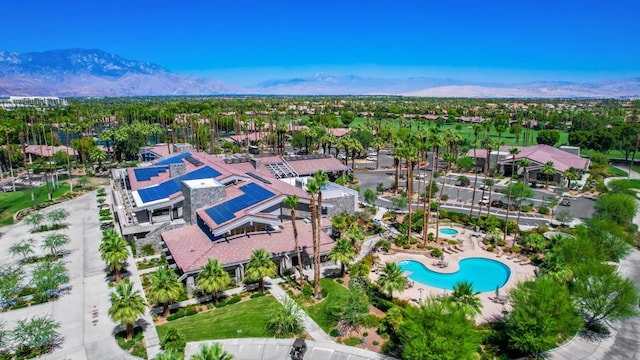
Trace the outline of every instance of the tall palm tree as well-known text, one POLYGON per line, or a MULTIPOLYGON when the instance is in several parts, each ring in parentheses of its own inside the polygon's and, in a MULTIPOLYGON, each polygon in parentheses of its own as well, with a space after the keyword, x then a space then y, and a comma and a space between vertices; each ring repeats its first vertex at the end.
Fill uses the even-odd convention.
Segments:
POLYGON ((234 356, 230 354, 225 351, 220 343, 214 343, 210 345, 205 344, 201 344, 199 353, 194 355, 189 359, 194 360, 233 360, 234 356))
POLYGON ((479 292, 474 292, 471 283, 464 281, 458 283, 454 286, 454 290, 449 299, 452 303, 456 305, 465 312, 468 316, 472 318, 476 316, 480 313, 482 307, 482 303, 478 297, 479 292))
POLYGON ((395 290, 399 291, 404 289, 407 279, 403 274, 402 269, 394 262, 386 262, 384 268, 378 280, 378 285, 381 290, 389 294, 390 298, 394 297, 393 296, 393 291, 395 290))
POLYGON ((441 208, 440 204, 444 190, 446 186, 446 180, 450 166, 455 160, 455 156, 450 153, 446 153, 443 157, 447 165, 446 166, 444 172, 443 180, 438 201, 438 216, 436 222, 435 237, 436 243, 439 239, 439 228, 441 216, 440 215, 441 208))
POLYGON ((114 229, 108 229, 105 233, 99 248, 101 254, 101 258, 105 261, 110 268, 114 270, 116 283, 120 282, 121 278, 120 272, 122 265, 127 259, 129 255, 128 244, 114 229))
POLYGON ((131 339, 133 335, 133 325, 137 319, 139 317, 143 315, 146 307, 143 299, 138 290, 133 291, 133 284, 130 282, 124 282, 116 285, 114 292, 110 294, 111 307, 109 308, 108 313, 112 320, 118 322, 122 325, 126 326, 127 339, 131 339))
POLYGON ((475 203, 475 199, 477 188, 478 177, 477 160, 477 149, 479 145, 478 137, 481 129, 479 125, 475 124, 474 126, 473 124, 474 140, 471 146, 473 147, 474 167, 473 166, 474 174, 474 182, 471 202, 469 216, 471 219, 473 210, 475 203))
POLYGON ((508 228, 509 213, 511 201, 512 192, 512 188, 511 183, 512 185, 514 174, 515 176, 515 156, 521 151, 513 146, 509 151, 510 154, 512 158, 512 164, 511 179, 509 188, 508 193, 507 205, 505 221, 505 227, 503 235, 503 241, 507 242, 506 241, 507 232, 508 228))
POLYGON ((9 164, 10 175, 12 179, 12 184, 13 192, 17 191, 16 190, 15 185, 15 181, 13 172, 13 168, 11 156, 11 150, 10 146, 9 133, 14 131, 13 130, 13 129, 6 124, 0 124, 0 131, 3 131, 5 136, 7 151, 7 157, 9 164))
POLYGON ((163 305, 163 314, 162 316, 166 318, 169 314, 169 304, 177 300, 182 293, 183 287, 179 280, 177 275, 173 270, 163 266, 150 275, 151 283, 147 295, 152 302, 163 305))
POLYGON ((303 271, 302 263, 298 238, 298 234, 296 220, 296 209, 298 205, 299 200, 297 196, 295 194, 284 197, 283 203, 290 208, 291 212, 291 218, 294 238, 294 242, 298 264, 299 276, 299 282, 302 286, 303 276, 304 276, 303 271))
POLYGON ((228 272, 223 269, 223 264, 214 258, 210 258, 207 263, 203 267, 196 279, 197 286, 204 291, 212 295, 212 301, 216 302, 218 293, 226 289, 230 282, 230 276, 228 272))
POLYGON ((319 264, 320 260, 319 247, 315 240, 317 235, 320 230, 317 225, 316 218, 317 214, 316 197, 319 191, 319 187, 316 181, 313 177, 308 180, 306 187, 306 191, 310 196, 310 204, 311 222, 312 228, 313 250, 314 283, 314 293, 317 294, 320 289, 319 279, 320 275, 320 268, 319 264))
POLYGON ((344 277, 345 271, 345 265, 353 261, 356 257, 356 253, 353 245, 349 239, 344 239, 344 238, 337 241, 329 254, 329 259, 341 263, 341 277, 344 277))
POLYGON ((489 217, 491 210, 492 204, 491 206, 492 200, 492 191, 493 187, 496 183, 496 182, 493 178, 489 178, 485 180, 485 184, 488 188, 488 193, 489 193, 488 197, 487 212, 487 217, 489 217))
POLYGON ((555 165, 553 161, 548 161, 542 166, 541 171, 545 176, 545 189, 548 189, 549 185, 549 177, 554 175, 556 171, 555 169, 555 165))
POLYGON ((276 275, 276 265, 270 258, 269 253, 265 249, 259 248, 261 249, 253 249, 249 262, 246 267, 245 276, 252 281, 259 280, 259 289, 262 294, 264 291, 264 277, 271 277, 276 275))
POLYGON ((522 206, 521 207, 524 194, 525 187, 527 186, 527 174, 528 176, 527 167, 531 166, 531 161, 525 158, 526 159, 521 159, 518 163, 519 166, 523 168, 523 178, 522 185, 520 191, 520 203, 518 207, 517 220, 518 225, 520 223, 519 222, 521 214, 522 206))

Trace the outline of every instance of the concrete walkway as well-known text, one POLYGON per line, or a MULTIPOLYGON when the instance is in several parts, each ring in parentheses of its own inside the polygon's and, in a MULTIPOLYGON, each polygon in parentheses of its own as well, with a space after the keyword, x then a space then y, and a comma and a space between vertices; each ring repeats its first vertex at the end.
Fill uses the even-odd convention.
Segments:
MULTIPOLYGON (((18 319, 28 319, 34 316, 50 316, 61 325, 59 331, 63 339, 60 347, 50 354, 40 357, 44 359, 70 359, 74 360, 95 359, 137 359, 122 350, 115 341, 113 333, 117 326, 108 316, 110 290, 104 272, 105 267, 98 250, 101 234, 95 191, 77 198, 42 210, 44 212, 59 208, 67 210, 71 215, 65 222, 70 226, 57 232, 68 234, 71 242, 65 247, 70 253, 64 257, 70 278, 70 292, 63 295, 56 301, 16 310, 5 312, 0 315, 0 320, 7 323, 6 329, 12 329, 18 319)), ((2 228, 3 235, 0 239, 0 264, 7 265, 15 263, 16 259, 11 258, 7 249, 16 241, 34 237, 39 243, 34 247, 36 255, 40 255, 39 242, 49 233, 30 234, 30 226, 21 223, 2 228)))
MULTIPOLYGON (((589 338, 579 335, 563 345, 546 353, 545 358, 559 360, 576 360, 587 359, 591 360, 628 359, 640 359, 640 315, 623 321, 607 323, 612 333, 607 337, 601 338, 589 338)), ((634 249, 629 255, 620 261, 619 270, 622 275, 633 280, 637 289, 640 289, 640 251, 634 249)), ((640 212, 637 212, 633 222, 640 226, 640 212)), ((631 179, 640 179, 640 174, 631 170, 631 179)), ((605 179, 606 184, 612 180, 619 179, 627 179, 627 177, 605 179)), ((616 166, 620 169, 628 172, 630 168, 622 166, 616 166)), ((636 201, 640 210, 640 200, 636 201)))
MULTIPOLYGON (((185 352, 185 358, 189 358, 192 355, 198 353, 201 344, 207 344, 218 343, 222 344, 224 350, 234 355, 236 360, 257 360, 290 359, 289 352, 295 339, 251 338, 245 338, 243 339, 230 339, 210 341, 194 342, 189 342, 186 347, 185 352)), ((395 360, 393 358, 386 356, 367 350, 331 342, 316 341, 306 340, 307 351, 303 359, 307 360, 395 360)))

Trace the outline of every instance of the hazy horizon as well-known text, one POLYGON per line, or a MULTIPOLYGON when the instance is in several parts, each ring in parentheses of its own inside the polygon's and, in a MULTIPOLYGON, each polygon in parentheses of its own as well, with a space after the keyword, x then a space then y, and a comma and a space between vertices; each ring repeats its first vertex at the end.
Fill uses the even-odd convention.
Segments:
POLYGON ((154 63, 178 73, 214 78, 228 83, 249 87, 266 80, 297 78, 306 78, 320 72, 335 76, 350 75, 380 78, 435 77, 479 82, 514 83, 545 81, 597 82, 640 76, 640 49, 637 45, 640 33, 635 17, 640 4, 629 0, 587 4, 573 0, 560 2, 544 0, 531 4, 497 1, 490 4, 464 0, 453 3, 398 0, 391 5, 357 0, 348 2, 329 0, 321 4, 291 3, 284 0, 212 3, 203 1, 185 5, 167 1, 138 1, 131 3, 122 0, 106 3, 79 3, 67 0, 52 2, 26 0, 6 3, 0 16, 0 28, 5 34, 1 50, 25 53, 67 48, 98 48, 125 58, 154 63))

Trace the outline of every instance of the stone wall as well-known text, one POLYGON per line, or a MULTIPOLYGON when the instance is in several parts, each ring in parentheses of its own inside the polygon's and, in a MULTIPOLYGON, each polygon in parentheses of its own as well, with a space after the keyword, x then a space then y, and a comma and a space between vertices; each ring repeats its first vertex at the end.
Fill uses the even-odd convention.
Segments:
POLYGON ((222 200, 226 197, 226 191, 224 185, 196 188, 191 188, 183 182, 181 185, 182 193, 184 197, 183 216, 184 220, 189 224, 196 224, 196 210, 207 207, 210 205, 222 200))

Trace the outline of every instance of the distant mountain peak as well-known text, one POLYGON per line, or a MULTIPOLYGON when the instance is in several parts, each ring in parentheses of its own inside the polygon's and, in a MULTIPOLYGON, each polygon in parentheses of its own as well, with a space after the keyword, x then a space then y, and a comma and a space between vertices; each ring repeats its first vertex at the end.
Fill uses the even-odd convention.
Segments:
POLYGON ((77 48, 52 50, 41 52, 17 53, 0 51, 0 95, 43 95, 66 96, 136 96, 159 95, 208 95, 236 93, 244 93, 243 89, 227 85, 211 79, 204 79, 173 73, 162 67, 152 63, 127 59, 100 49, 88 49, 77 48))

